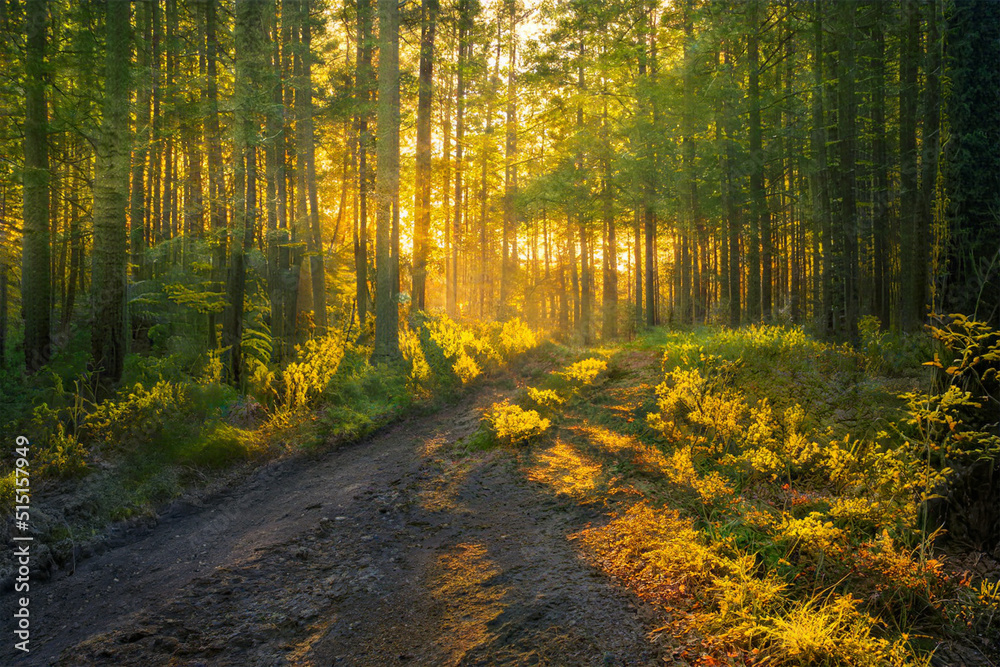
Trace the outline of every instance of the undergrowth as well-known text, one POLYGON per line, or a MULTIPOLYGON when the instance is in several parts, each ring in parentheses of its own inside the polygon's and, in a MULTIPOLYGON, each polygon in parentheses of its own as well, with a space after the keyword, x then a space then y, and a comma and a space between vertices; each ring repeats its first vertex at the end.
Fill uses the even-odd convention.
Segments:
MULTIPOLYGON (((485 374, 494 374, 538 343, 535 335, 520 319, 502 323, 456 322, 443 315, 425 315, 401 327, 401 359, 389 364, 371 364, 371 346, 346 339, 341 331, 312 339, 297 348, 293 359, 283 366, 271 362, 260 348, 259 330, 243 341, 249 376, 241 392, 221 382, 222 366, 217 352, 199 353, 182 338, 163 340, 158 356, 129 355, 122 384, 115 395, 104 401, 95 400, 94 377, 85 370, 85 357, 70 345, 45 369, 23 383, 5 375, 0 380, 18 404, 4 411, 8 431, 26 435, 31 441, 32 486, 36 492, 57 488, 71 495, 58 517, 42 510, 33 512, 36 539, 52 542, 57 561, 67 556, 72 537, 90 536, 110 522, 150 513, 160 504, 238 464, 358 438, 404 414, 455 398, 466 384, 485 374)), ((11 506, 15 495, 13 470, 0 468, 0 512, 11 506)))
POLYGON ((657 632, 680 645, 691 664, 844 665, 927 665, 944 639, 989 654, 1000 639, 1000 591, 994 581, 958 571, 938 545, 945 534, 929 507, 961 483, 962 466, 997 457, 996 418, 985 417, 996 377, 997 336, 960 316, 951 316, 922 339, 888 335, 865 321, 859 348, 820 342, 798 328, 771 326, 677 332, 659 330, 601 356, 576 362, 524 391, 521 403, 551 420, 550 435, 525 459, 529 478, 580 499, 609 501, 619 508, 608 525, 586 529, 575 536, 594 563, 661 608, 673 620, 657 632))

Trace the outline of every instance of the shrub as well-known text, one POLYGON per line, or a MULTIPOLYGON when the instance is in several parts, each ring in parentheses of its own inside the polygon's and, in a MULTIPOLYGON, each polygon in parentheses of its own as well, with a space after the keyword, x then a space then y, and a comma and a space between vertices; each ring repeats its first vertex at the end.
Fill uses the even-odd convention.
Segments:
POLYGON ((499 347, 505 359, 510 359, 535 347, 538 341, 536 335, 525 322, 518 318, 514 318, 503 323, 499 336, 499 347))
POLYGON ((599 374, 607 369, 607 362, 594 358, 589 358, 572 364, 560 373, 561 375, 571 382, 579 386, 584 386, 593 384, 599 374))
POLYGON ((541 417, 536 410, 525 410, 505 400, 499 403, 494 403, 484 416, 484 421, 494 438, 503 444, 516 445, 526 443, 542 434, 550 425, 550 420, 541 417))
POLYGON ((319 396, 334 375, 344 355, 345 341, 338 335, 329 335, 324 337, 307 341, 305 345, 296 348, 301 361, 290 363, 285 369, 283 375, 285 390, 285 406, 292 408, 303 407, 319 396))
POLYGON ((537 389, 533 387, 527 387, 528 399, 541 408, 546 409, 552 409, 564 403, 564 399, 560 397, 556 391, 548 389, 537 389))
POLYGON ((460 379, 463 384, 470 382, 480 375, 481 371, 479 367, 471 357, 465 354, 461 354, 453 364, 452 369, 456 376, 460 379))

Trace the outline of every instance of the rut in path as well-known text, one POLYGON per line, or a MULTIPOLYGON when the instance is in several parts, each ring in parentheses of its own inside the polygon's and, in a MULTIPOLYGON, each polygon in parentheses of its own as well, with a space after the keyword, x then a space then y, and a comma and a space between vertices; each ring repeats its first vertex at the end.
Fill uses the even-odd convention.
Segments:
POLYGON ((558 497, 522 476, 514 454, 500 450, 453 459, 448 445, 476 430, 482 409, 500 396, 487 387, 453 407, 399 424, 369 440, 315 457, 276 462, 258 471, 248 482, 205 505, 178 505, 145 537, 82 563, 73 576, 60 575, 32 592, 33 650, 27 659, 11 652, 0 655, 2 665, 291 665, 484 664, 641 665, 656 663, 656 648, 647 641, 648 609, 584 562, 566 537, 589 523, 603 521, 601 510, 558 497))

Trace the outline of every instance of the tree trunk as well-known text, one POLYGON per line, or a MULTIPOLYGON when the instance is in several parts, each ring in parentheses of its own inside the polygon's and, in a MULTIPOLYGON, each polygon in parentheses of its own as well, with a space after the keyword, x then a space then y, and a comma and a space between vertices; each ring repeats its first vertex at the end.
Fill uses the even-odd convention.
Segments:
POLYGON ((45 60, 48 7, 48 0, 28 0, 26 7, 25 111, 24 142, 22 269, 22 307, 24 318, 24 351, 27 372, 33 373, 47 363, 50 357, 50 311, 51 289, 50 285, 49 204, 48 116, 45 83, 45 60))
POLYGON ((238 388, 243 380, 243 365, 241 348, 246 277, 246 255, 252 247, 257 215, 257 145, 259 141, 260 118, 265 96, 259 73, 266 72, 269 64, 268 39, 264 10, 265 0, 237 0, 235 34, 234 125, 233 171, 234 175, 234 230, 227 284, 227 303, 223 325, 223 363, 226 380, 238 388))
POLYGON ((517 32, 516 1, 507 0, 507 5, 510 23, 509 28, 509 48, 507 89, 505 164, 505 186, 503 208, 502 253, 499 316, 504 317, 509 313, 510 284, 513 277, 510 254, 511 250, 511 235, 515 236, 513 244, 516 252, 517 219, 514 207, 517 189, 518 169, 516 162, 517 155, 516 76, 515 70, 516 64, 517 32))
POLYGON ((381 361, 399 356, 398 325, 398 307, 393 279, 399 274, 393 272, 392 261, 398 262, 398 257, 392 258, 391 233, 399 191, 398 152, 399 118, 398 94, 399 84, 399 8, 396 0, 379 0, 379 48, 377 140, 378 159, 376 179, 377 228, 376 235, 376 270, 377 274, 375 340, 373 358, 381 361))
POLYGON ((130 201, 130 247, 133 281, 141 280, 146 276, 145 264, 147 211, 145 173, 148 159, 152 118, 149 57, 146 49, 152 9, 152 3, 138 3, 136 18, 136 31, 142 38, 143 44, 137 44, 136 53, 137 58, 136 103, 136 139, 132 167, 130 201))
POLYGON ((130 42, 130 3, 110 1, 106 2, 106 55, 103 112, 94 189, 92 293, 93 301, 92 348, 93 366, 99 373, 105 390, 121 378, 126 350, 126 249, 129 164, 130 42))
POLYGON ((821 292, 820 306, 817 310, 820 331, 832 332, 832 242, 828 180, 827 139, 824 106, 824 75, 825 53, 823 41, 824 24, 823 19, 823 6, 821 0, 815 0, 813 21, 814 37, 813 43, 814 77, 811 98, 812 131, 811 136, 812 183, 811 190, 814 235, 822 240, 815 245, 820 258, 819 264, 821 271, 814 272, 821 292))
POLYGON ((297 123, 302 123, 302 142, 298 149, 305 169, 304 178, 308 198, 309 218, 308 247, 310 255, 310 271, 313 302, 313 321, 318 335, 324 335, 327 325, 326 293, 323 242, 319 216, 315 161, 315 134, 313 117, 314 107, 312 98, 311 41, 311 31, 309 14, 310 0, 299 0, 299 23, 301 34, 301 82, 296 94, 297 123))
POLYGON ((458 0, 458 47, 457 70, 456 111, 455 206, 452 230, 451 267, 451 283, 448 287, 448 297, 447 308, 450 315, 454 316, 458 314, 459 250, 463 217, 463 185, 464 165, 463 161, 464 141, 465 78, 469 46, 468 42, 471 25, 471 15, 470 0, 458 0))
POLYGON ((888 162, 885 90, 886 57, 885 46, 885 11, 883 3, 875 1, 873 5, 875 12, 873 31, 874 60, 872 82, 872 127, 873 193, 873 311, 880 320, 884 330, 891 326, 891 268, 889 252, 890 242, 890 222, 888 162))
POLYGON ((900 259, 899 298, 897 306, 899 323, 904 330, 915 330, 919 321, 919 313, 914 306, 915 300, 907 296, 917 289, 919 270, 914 263, 919 254, 919 214, 917 126, 918 76, 919 50, 919 10, 916 0, 903 0, 900 66, 899 120, 900 136, 899 142, 900 158, 900 259))
POLYGON ((423 310, 426 305, 427 261, 429 251, 431 212, 431 173, 432 151, 431 147, 434 47, 438 6, 438 0, 422 0, 421 9, 422 19, 418 85, 415 190, 415 215, 413 241, 413 265, 411 279, 412 302, 415 309, 423 310))
MULTIPOLYGON (((734 146, 737 120, 735 111, 731 108, 732 98, 724 97, 722 107, 722 113, 725 118, 725 147, 724 154, 725 162, 723 191, 728 238, 728 263, 729 325, 734 328, 739 327, 741 320, 741 279, 740 248, 741 222, 736 200, 736 188, 734 171, 736 166, 735 151, 734 146)), ((734 69, 730 60, 728 47, 723 56, 731 89, 735 92, 734 69)))
POLYGON ((682 237, 681 292, 679 302, 681 306, 681 323, 691 323, 697 319, 700 286, 698 278, 697 261, 697 247, 691 252, 689 239, 693 238, 698 225, 697 179, 695 169, 694 111, 693 106, 694 90, 692 76, 695 65, 692 46, 693 38, 693 0, 685 0, 683 15, 684 40, 683 45, 683 83, 682 142, 683 162, 684 196, 686 203, 687 224, 680 230, 682 237))
POLYGON ((838 165, 840 197, 839 221, 842 240, 842 252, 838 255, 841 265, 839 272, 843 281, 844 323, 845 333, 853 339, 857 331, 858 310, 857 263, 857 209, 855 191, 856 131, 856 107, 854 73, 855 60, 854 47, 856 37, 855 22, 857 5, 851 1, 838 4, 840 12, 840 38, 838 48, 838 131, 840 160, 838 165))
POLYGON ((916 254, 913 261, 915 272, 912 295, 914 312, 918 324, 923 324, 929 302, 930 273, 929 268, 931 264, 930 247, 931 230, 934 224, 934 203, 936 192, 940 138, 939 133, 940 124, 941 70, 941 44, 938 23, 939 1, 931 0, 928 4, 925 69, 925 83, 923 105, 922 149, 919 217, 917 223, 915 248, 916 254))
MULTIPOLYGON (((226 274, 226 263, 228 239, 224 173, 222 154, 217 78, 218 72, 217 0, 206 0, 205 5, 205 54, 207 81, 203 101, 205 105, 205 140, 208 156, 209 186, 209 204, 213 253, 212 281, 214 290, 221 295, 226 274)), ((216 317, 211 313, 208 317, 210 347, 217 348, 216 327, 216 317)))
MULTIPOLYGON (((602 294, 603 318, 602 337, 608 341, 618 337, 618 248, 614 210, 614 200, 611 182, 611 163, 612 159, 611 130, 608 120, 608 98, 606 93, 603 97, 602 128, 603 149, 602 162, 603 173, 601 197, 602 201, 604 242, 603 253, 603 290, 602 294)), ((607 93, 607 81, 604 80, 604 92, 607 93)))
POLYGON ((269 27, 272 41, 269 67, 266 71, 265 81, 270 90, 270 101, 266 114, 266 131, 269 141, 265 147, 266 213, 266 247, 268 268, 267 281, 270 306, 270 323, 272 343, 272 360, 283 359, 285 346, 284 296, 286 291, 281 282, 287 268, 282 265, 282 258, 288 255, 281 248, 288 242, 283 209, 284 203, 280 201, 285 177, 285 148, 280 43, 276 0, 269 0, 269 27))
POLYGON ((747 302, 748 317, 752 322, 770 318, 770 262, 769 248, 762 254, 762 246, 768 246, 770 240, 765 238, 765 226, 769 229, 770 223, 764 181, 764 155, 762 147, 762 135, 759 78, 760 73, 759 54, 759 33, 760 29, 759 0, 751 0, 748 38, 748 91, 749 109, 750 193, 752 205, 751 225, 747 256, 748 271, 747 302), (763 301, 765 291, 767 295, 766 308, 763 301))
POLYGON ((366 335, 366 323, 371 301, 368 284, 368 204, 371 176, 368 162, 371 140, 369 125, 373 73, 372 64, 372 0, 357 0, 358 28, 358 42, 356 52, 356 93, 358 133, 357 184, 358 191, 357 234, 355 244, 356 299, 359 327, 362 337, 366 335))

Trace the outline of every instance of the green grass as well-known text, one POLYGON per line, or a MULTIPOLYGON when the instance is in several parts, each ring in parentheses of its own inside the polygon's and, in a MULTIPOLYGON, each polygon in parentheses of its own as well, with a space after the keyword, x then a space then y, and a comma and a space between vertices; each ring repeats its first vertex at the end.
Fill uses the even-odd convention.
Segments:
MULTIPOLYGON (((698 327, 688 331, 653 330, 614 349, 593 351, 609 362, 593 389, 580 391, 563 374, 537 377, 533 387, 558 391, 567 402, 555 422, 558 447, 544 443, 537 452, 561 472, 547 478, 534 467, 533 478, 552 481, 554 491, 565 494, 567 478, 579 481, 570 491, 608 502, 624 489, 624 507, 649 507, 633 516, 616 518, 605 528, 586 531, 598 563, 646 594, 671 598, 675 609, 697 609, 689 630, 714 636, 732 651, 759 651, 775 664, 802 664, 805 655, 821 664, 924 664, 936 641, 954 631, 943 619, 956 599, 970 599, 930 556, 921 557, 924 536, 919 526, 920 455, 905 439, 907 413, 900 393, 927 385, 928 370, 920 365, 928 346, 907 338, 906 362, 872 363, 873 346, 860 350, 819 340, 796 328, 749 327, 738 330, 698 327), (738 422, 731 441, 717 440, 727 415, 701 412, 726 395, 742 402, 745 412, 729 411, 738 422), (732 604, 751 604, 754 589, 769 590, 775 604, 738 608, 732 604), (707 549, 709 565, 672 569, 707 549), (687 578, 702 582, 678 597, 677 582, 687 578), (676 427, 664 427, 646 416, 662 412, 676 427), (680 528, 679 519, 692 529, 684 539, 669 536, 680 528), (701 378, 704 383, 682 391, 682 378, 701 378), (803 647, 798 658, 788 653, 791 647, 803 647), (824 626, 809 622, 810 617, 826 619, 824 626), (753 565, 749 571, 740 562, 748 557, 753 565), (678 509, 679 520, 664 518, 678 509)), ((577 351, 560 359, 567 372, 587 351, 577 351)))

